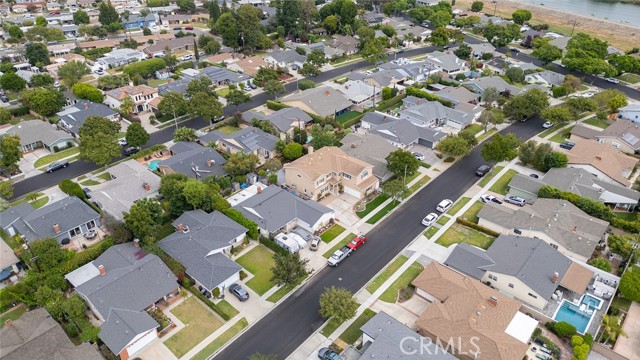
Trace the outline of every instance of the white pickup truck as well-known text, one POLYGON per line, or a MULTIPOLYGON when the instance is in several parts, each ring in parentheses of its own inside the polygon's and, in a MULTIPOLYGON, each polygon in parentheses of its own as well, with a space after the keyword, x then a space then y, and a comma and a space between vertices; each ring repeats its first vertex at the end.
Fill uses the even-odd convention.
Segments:
POLYGON ((340 249, 335 251, 333 255, 328 259, 328 265, 331 266, 335 267, 339 265, 339 263, 343 261, 346 257, 350 256, 350 255, 353 250, 347 246, 344 246, 340 249))

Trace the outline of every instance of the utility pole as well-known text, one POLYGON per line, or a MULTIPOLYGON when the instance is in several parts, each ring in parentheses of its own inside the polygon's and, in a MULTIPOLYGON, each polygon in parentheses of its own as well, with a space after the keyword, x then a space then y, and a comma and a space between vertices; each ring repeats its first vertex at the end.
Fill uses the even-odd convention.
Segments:
POLYGON ((577 24, 577 19, 575 20, 574 21, 572 29, 571 36, 573 36, 576 24, 577 24))
POLYGON ((496 16, 497 4, 497 0, 495 0, 493 1, 494 5, 494 14, 492 15, 496 16))

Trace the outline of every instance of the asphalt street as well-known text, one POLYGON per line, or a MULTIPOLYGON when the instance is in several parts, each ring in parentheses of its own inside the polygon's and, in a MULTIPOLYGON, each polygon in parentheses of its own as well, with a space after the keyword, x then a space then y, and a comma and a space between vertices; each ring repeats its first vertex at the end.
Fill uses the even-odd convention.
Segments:
MULTIPOLYGON (((434 211, 437 203, 446 198, 455 200, 479 179, 474 173, 477 168, 484 163, 480 154, 481 147, 476 147, 469 155, 463 158, 435 179, 367 234, 368 238, 367 243, 351 256, 335 268, 327 267, 317 274, 300 290, 282 303, 257 323, 216 357, 214 359, 246 359, 257 352, 265 354, 277 354, 279 359, 284 359, 309 337, 324 322, 319 313, 319 297, 325 288, 333 286, 343 287, 355 292, 360 289, 426 228, 421 223, 422 218, 427 214, 434 211)), ((511 132, 524 141, 541 132, 543 120, 537 116, 525 122, 516 122, 501 132, 505 134, 511 132)))

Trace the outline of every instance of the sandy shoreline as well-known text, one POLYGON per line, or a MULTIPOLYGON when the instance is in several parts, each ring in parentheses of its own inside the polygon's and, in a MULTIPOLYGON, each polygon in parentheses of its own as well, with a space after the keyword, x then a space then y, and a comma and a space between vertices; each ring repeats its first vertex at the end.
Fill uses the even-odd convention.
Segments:
MULTIPOLYGON (((574 33, 583 32, 607 40, 610 44, 623 50, 629 49, 640 44, 640 27, 629 24, 624 24, 596 18, 591 16, 584 15, 565 12, 547 7, 514 0, 500 0, 495 4, 487 0, 483 11, 489 15, 493 15, 495 6, 497 15, 510 18, 514 10, 521 9, 525 9, 531 11, 532 15, 532 23, 546 23, 550 25, 550 31, 562 32, 565 35, 570 35, 575 25, 574 33)), ((469 9, 473 0, 456 0, 456 7, 463 9, 469 9)))

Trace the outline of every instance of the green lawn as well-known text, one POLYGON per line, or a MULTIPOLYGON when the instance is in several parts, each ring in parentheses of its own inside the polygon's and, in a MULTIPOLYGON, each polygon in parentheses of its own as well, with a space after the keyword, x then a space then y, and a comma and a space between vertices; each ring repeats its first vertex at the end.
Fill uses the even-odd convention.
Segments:
POLYGON ((39 198, 31 203, 31 204, 35 209, 39 209, 41 207, 45 205, 49 202, 49 197, 47 196, 46 196, 39 198))
POLYGON ((566 141, 568 139, 565 137, 565 133, 570 133, 570 132, 573 128, 573 126, 569 127, 560 131, 554 135, 548 140, 559 143, 566 141))
POLYGON ((105 172, 101 174, 97 176, 97 177, 106 181, 108 181, 112 180, 111 175, 109 172, 105 172))
POLYGON ((424 236, 428 238, 429 239, 433 236, 434 236, 436 232, 440 230, 440 228, 434 226, 430 226, 426 232, 425 230, 424 236))
POLYGON ((340 234, 345 231, 345 228, 337 224, 335 224, 332 226, 320 235, 320 237, 324 242, 328 243, 335 239, 340 234))
POLYGON ((623 297, 615 297, 613 298, 611 306, 627 312, 629 311, 632 301, 627 299, 623 297))
POLYGON ((230 92, 228 88, 224 88, 216 90, 217 95, 221 97, 224 97, 230 92))
POLYGON ((490 129, 485 133, 478 137, 478 142, 480 142, 485 139, 489 137, 498 131, 496 130, 498 129, 493 128, 491 129, 490 129))
POLYGON ((380 194, 375 198, 371 201, 365 205, 365 209, 361 212, 357 212, 357 215, 361 218, 363 218, 376 208, 381 204, 388 199, 388 196, 384 194, 380 194))
POLYGON ((352 233, 346 236, 329 250, 323 254, 324 257, 328 259, 334 252, 344 246, 356 236, 356 235, 352 233))
POLYGON ((366 288, 368 292, 372 294, 388 279, 409 259, 405 256, 400 256, 398 257, 391 263, 372 281, 368 284, 366 288))
POLYGON ((149 86, 156 88, 161 85, 166 83, 169 81, 166 79, 150 79, 147 81, 149 86))
POLYGON ((630 73, 626 73, 618 77, 621 80, 630 83, 635 84, 639 82, 640 82, 640 76, 635 74, 630 73))
POLYGON ((27 308, 23 305, 19 305, 13 309, 6 312, 1 315, 0 316, 0 328, 4 327, 7 320, 15 320, 19 318, 25 313, 26 309, 27 308))
POLYGON ((273 303, 276 303, 292 290, 295 287, 291 286, 282 286, 281 288, 276 291, 270 296, 266 300, 273 303))
POLYGON ((272 281, 273 273, 271 269, 275 264, 273 257, 273 253, 264 245, 260 244, 250 251, 236 260, 237 263, 254 275, 255 276, 247 282, 245 284, 261 296, 276 284, 272 281))
POLYGON ((491 186, 490 191, 491 191, 504 195, 506 195, 508 186, 509 183, 515 174, 517 174, 517 170, 509 169, 506 173, 491 186))
POLYGON ((626 212, 613 212, 614 216, 615 216, 621 219, 629 221, 636 221, 638 218, 638 213, 636 212, 628 212, 624 211, 626 212))
POLYGON ((472 199, 468 197, 463 197, 457 201, 447 213, 449 215, 453 216, 458 213, 458 211, 472 199))
POLYGON ((36 160, 33 167, 38 168, 44 166, 52 162, 68 157, 79 154, 79 147, 74 147, 70 149, 63 150, 54 154, 46 155, 36 160))
POLYGON ((242 318, 218 337, 206 346, 199 352, 195 356, 190 359, 194 360, 205 360, 238 334, 241 331, 248 326, 248 322, 246 318, 242 318))
POLYGON ((503 169, 503 166, 497 166, 492 169, 492 171, 488 173, 479 181, 478 185, 481 187, 485 187, 493 177, 503 169))
POLYGON ((321 334, 327 337, 329 336, 343 323, 338 321, 334 318, 331 318, 321 331, 321 334))
POLYGON ((418 262, 414 262, 389 288, 385 290, 383 294, 380 296, 380 300, 390 303, 395 303, 398 298, 398 291, 410 285, 413 280, 423 271, 424 267, 418 262))
POLYGON ((444 226, 451 218, 449 216, 443 215, 435 222, 438 224, 442 226, 444 226))
POLYGON ((475 135, 484 129, 480 124, 472 124, 464 129, 464 130, 473 134, 474 135, 475 135))
POLYGON ((397 207, 400 203, 399 201, 391 201, 391 202, 367 220, 366 223, 370 224, 374 224, 378 222, 380 220, 387 214, 397 207))
POLYGON ((458 223, 454 223, 435 243, 448 247, 456 243, 464 242, 470 245, 476 246, 486 250, 493 242, 495 238, 487 235, 476 230, 462 225, 458 223))
POLYGON ((376 315, 376 312, 368 308, 363 311, 363 313, 338 337, 343 341, 348 344, 352 344, 359 339, 362 334, 360 328, 372 318, 376 315))
POLYGON ((222 300, 215 304, 218 309, 223 313, 227 315, 228 315, 229 319, 233 318, 234 317, 239 314, 239 311, 229 303, 225 300, 222 300))
POLYGON ((605 129, 609 126, 610 126, 610 123, 597 119, 597 117, 592 117, 588 119, 583 121, 583 123, 595 126, 600 128, 605 129))
POLYGON ((470 221, 475 223, 477 224, 479 220, 478 216, 477 215, 483 206, 484 205, 482 202, 478 201, 472 205, 463 215, 463 217, 470 221))
POLYGON ((408 189, 409 193, 411 194, 418 190, 424 185, 430 181, 431 179, 429 176, 425 175, 421 178, 411 186, 408 189))
POLYGON ((100 184, 100 182, 90 179, 85 181, 84 181, 80 183, 80 185, 85 186, 94 186, 100 184))
POLYGON ((228 126, 224 126, 217 129, 215 129, 225 134, 231 134, 236 132, 240 130, 240 128, 238 127, 228 126))
POLYGON ((343 125, 348 122, 362 114, 359 112, 353 111, 349 111, 345 113, 340 115, 336 118, 336 122, 341 125, 343 125))
POLYGON ((154 232, 153 234, 154 238, 158 241, 163 239, 176 231, 175 227, 170 223, 172 222, 167 222, 167 223, 157 226, 154 228, 154 232))
POLYGON ((167 339, 164 343, 175 356, 179 358, 186 354, 190 350, 204 339, 223 325, 223 321, 215 316, 198 301, 196 297, 192 296, 181 304, 177 306, 171 311, 177 318, 187 325, 171 337, 167 339))
POLYGON ((542 138, 546 138, 548 136, 552 133, 558 130, 558 128, 554 126, 548 129, 547 129, 538 135, 538 136, 542 138))

